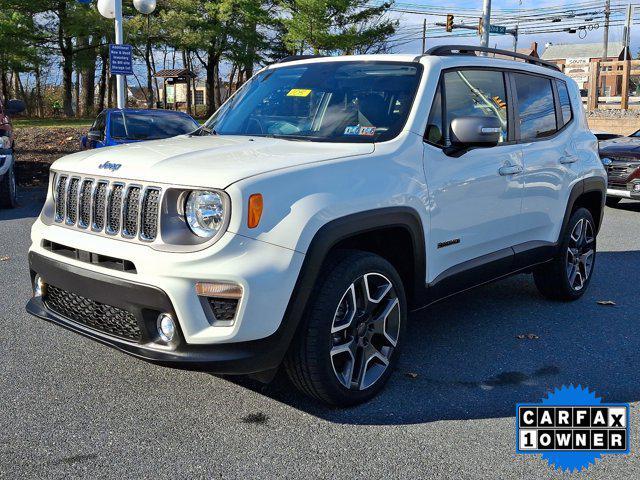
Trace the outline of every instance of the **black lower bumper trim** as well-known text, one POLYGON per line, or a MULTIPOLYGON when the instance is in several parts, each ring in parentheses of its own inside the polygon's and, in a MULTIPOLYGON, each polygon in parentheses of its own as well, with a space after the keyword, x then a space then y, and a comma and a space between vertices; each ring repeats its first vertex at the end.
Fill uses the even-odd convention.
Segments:
MULTIPOLYGON (((288 346, 289 336, 278 333, 264 339, 254 341, 209 345, 199 345, 187 344, 181 337, 173 349, 157 344, 151 332, 146 335, 146 343, 136 343, 112 336, 61 316, 48 308, 41 297, 33 297, 26 306, 27 312, 42 319, 46 320, 140 359, 167 367, 203 371, 222 374, 252 374, 274 369, 278 367, 288 346)), ((32 278, 37 274, 63 288, 80 295, 133 311, 144 321, 144 312, 152 312, 163 311, 173 313, 171 303, 165 293, 156 288, 83 269, 54 260, 32 252, 29 257, 32 278)))

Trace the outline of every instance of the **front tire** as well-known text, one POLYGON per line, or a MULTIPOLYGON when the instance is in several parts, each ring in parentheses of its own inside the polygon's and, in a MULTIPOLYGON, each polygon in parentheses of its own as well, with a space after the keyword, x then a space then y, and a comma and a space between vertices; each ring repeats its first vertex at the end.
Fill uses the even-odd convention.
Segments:
POLYGON ((342 251, 325 269, 315 289, 299 331, 293 341, 285 362, 285 367, 289 377, 300 391, 321 401, 336 406, 349 406, 364 402, 375 396, 385 385, 399 357, 399 342, 404 337, 407 315, 406 299, 402 282, 395 268, 384 259, 371 253, 356 251, 342 251))
POLYGON ((579 208, 572 214, 561 242, 559 252, 553 260, 538 267, 534 270, 534 281, 541 294, 550 299, 564 301, 572 301, 581 297, 588 287, 591 280, 596 258, 596 227, 591 213, 586 208, 579 208))
POLYGON ((0 181, 0 208, 15 208, 17 205, 17 183, 15 173, 15 159, 0 181))

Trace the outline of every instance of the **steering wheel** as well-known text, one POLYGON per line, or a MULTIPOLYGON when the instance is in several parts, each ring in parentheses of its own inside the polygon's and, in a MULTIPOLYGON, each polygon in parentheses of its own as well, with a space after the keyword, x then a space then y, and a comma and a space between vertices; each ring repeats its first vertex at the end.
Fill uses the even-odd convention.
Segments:
POLYGON ((264 134, 265 132, 262 122, 256 117, 250 117, 247 122, 247 124, 246 131, 249 132, 250 130, 251 122, 255 122, 255 123, 258 127, 260 130, 260 134, 264 134))

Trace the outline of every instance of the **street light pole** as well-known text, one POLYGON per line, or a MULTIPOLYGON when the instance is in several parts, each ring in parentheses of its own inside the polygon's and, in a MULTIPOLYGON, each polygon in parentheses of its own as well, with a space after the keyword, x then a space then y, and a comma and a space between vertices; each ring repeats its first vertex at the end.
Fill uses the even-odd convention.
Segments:
POLYGON ((631 28, 633 15, 633 8, 632 4, 628 4, 627 9, 625 26, 623 30, 624 54, 624 60, 631 57, 629 53, 630 41, 631 28))
POLYGON ((490 14, 491 16, 491 0, 483 0, 483 14, 482 27, 483 27, 481 40, 481 44, 484 48, 489 46, 490 14))
MULTIPOLYGON (((115 25, 115 44, 120 45, 124 44, 123 33, 122 1, 123 0, 115 0, 114 3, 115 25)), ((126 107, 125 86, 125 79, 123 75, 116 75, 117 105, 118 109, 123 109, 126 107)))

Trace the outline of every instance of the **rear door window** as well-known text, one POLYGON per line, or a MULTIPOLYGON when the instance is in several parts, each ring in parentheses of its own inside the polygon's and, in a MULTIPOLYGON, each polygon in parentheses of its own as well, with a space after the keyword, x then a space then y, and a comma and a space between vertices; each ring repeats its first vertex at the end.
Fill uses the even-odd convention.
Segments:
POLYGON ((551 80, 545 77, 519 73, 513 73, 517 95, 517 117, 520 123, 520 140, 533 140, 553 135, 558 129, 551 80))

